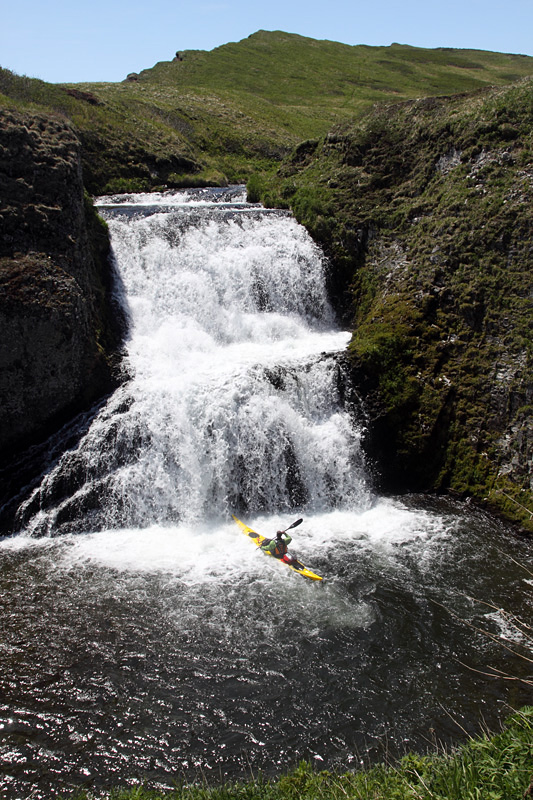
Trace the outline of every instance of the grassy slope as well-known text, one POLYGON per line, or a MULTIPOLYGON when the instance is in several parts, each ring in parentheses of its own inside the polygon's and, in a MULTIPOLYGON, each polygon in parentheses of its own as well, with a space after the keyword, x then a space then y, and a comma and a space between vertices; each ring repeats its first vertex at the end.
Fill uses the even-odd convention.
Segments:
POLYGON ((261 31, 240 42, 227 44, 210 51, 184 51, 181 61, 162 62, 141 73, 136 81, 58 86, 15 76, 4 70, 0 72, 0 104, 44 107, 69 116, 84 142, 84 176, 89 191, 98 192, 106 188, 148 188, 156 186, 244 181, 251 172, 272 167, 301 140, 322 136, 335 122, 357 117, 375 102, 467 91, 491 84, 502 84, 533 73, 533 57, 466 50, 427 50, 396 44, 389 47, 350 46, 328 41, 319 41, 292 34, 261 31))
POLYGON ((218 92, 236 90, 260 96, 281 107, 308 107, 316 102, 321 109, 330 109, 332 114, 343 113, 342 109, 357 109, 361 102, 412 96, 414 92, 425 95, 467 91, 492 83, 508 83, 530 74, 533 59, 529 57, 468 50, 423 49, 397 44, 387 47, 351 46, 329 41, 319 41, 292 34, 260 31, 244 40, 224 45, 208 53, 196 51, 182 53, 183 61, 163 62, 140 74, 141 80, 183 85, 187 88, 205 87, 218 92))
POLYGON ((270 203, 288 205, 326 249, 334 265, 337 294, 352 283, 345 300, 350 301, 354 332, 351 349, 370 396, 376 398, 373 450, 380 452, 380 470, 392 489, 450 489, 479 498, 532 530, 532 518, 521 507, 533 508, 530 467, 532 441, 530 422, 533 394, 531 253, 533 245, 533 99, 530 80, 514 87, 481 91, 469 96, 425 100, 377 108, 357 125, 343 126, 328 135, 314 150, 302 148, 282 167, 264 199, 270 203))

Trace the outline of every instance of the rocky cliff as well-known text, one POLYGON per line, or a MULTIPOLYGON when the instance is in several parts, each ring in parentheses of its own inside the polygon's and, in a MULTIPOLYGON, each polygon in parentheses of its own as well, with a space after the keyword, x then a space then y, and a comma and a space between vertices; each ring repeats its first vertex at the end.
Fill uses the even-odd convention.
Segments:
POLYGON ((0 464, 5 465, 15 451, 44 437, 72 415, 109 391, 113 383, 113 355, 119 346, 121 331, 120 311, 113 307, 108 232, 85 195, 82 181, 79 140, 70 125, 61 119, 48 115, 0 111, 0 464))
POLYGON ((378 107, 361 123, 339 127, 323 139, 302 144, 261 195, 268 204, 289 206, 327 251, 331 265, 331 286, 339 307, 354 330, 350 348, 353 370, 371 411, 367 447, 377 462, 382 488, 392 490, 449 490, 474 498, 533 531, 533 374, 532 351, 533 317, 533 83, 527 82, 508 88, 378 107))

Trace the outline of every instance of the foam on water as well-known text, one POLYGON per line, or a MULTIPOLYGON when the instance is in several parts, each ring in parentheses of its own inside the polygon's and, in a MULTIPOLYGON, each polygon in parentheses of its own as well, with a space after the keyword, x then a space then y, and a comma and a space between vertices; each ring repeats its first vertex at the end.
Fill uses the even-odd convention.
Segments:
MULTIPOLYGON (((28 548, 46 553, 53 546, 57 565, 68 570, 86 562, 125 572, 167 573, 181 580, 186 575, 193 575, 196 583, 213 580, 228 584, 239 578, 262 573, 267 565, 286 577, 284 568, 274 562, 264 562, 255 545, 241 535, 233 520, 226 522, 204 520, 195 525, 161 526, 110 531, 98 531, 82 535, 66 535, 57 540, 19 536, 0 541, 0 551, 16 552, 28 548)), ((393 553, 396 546, 415 545, 420 558, 426 550, 435 546, 435 540, 449 536, 450 532, 440 516, 421 511, 415 512, 404 507, 398 502, 382 500, 366 511, 338 511, 306 515, 303 525, 291 532, 299 557, 305 560, 322 559, 346 545, 362 551, 370 547, 393 553)), ((253 515, 246 518, 246 523, 265 535, 272 535, 277 530, 290 524, 290 517, 278 515, 253 515)))
POLYGON ((169 190, 162 192, 106 195, 96 198, 96 205, 102 207, 117 207, 160 206, 177 207, 184 206, 189 207, 194 206, 207 207, 222 204, 226 205, 231 204, 242 205, 246 204, 246 190, 244 186, 235 186, 229 189, 215 189, 211 188, 197 189, 169 190))
MULTIPOLYGON (((285 569, 276 563, 265 562, 254 544, 243 537, 233 520, 222 521, 205 519, 195 524, 183 524, 176 526, 153 526, 88 532, 84 535, 64 535, 59 539, 39 538, 24 535, 0 540, 0 552, 19 552, 25 550, 45 554, 53 550, 56 566, 65 569, 74 569, 85 562, 123 572, 165 573, 183 581, 187 575, 195 584, 213 580, 226 584, 263 573, 265 569, 274 567, 274 574, 279 570, 286 579, 285 569)), ((347 546, 362 552, 370 548, 393 554, 398 546, 416 546, 419 558, 423 559, 426 549, 430 551, 440 539, 450 537, 449 525, 440 516, 422 511, 415 512, 396 501, 379 500, 370 508, 362 511, 344 510, 306 514, 304 524, 291 532, 295 540, 293 544, 300 558, 310 562, 314 559, 323 562, 331 554, 347 546)), ((265 535, 272 535, 276 530, 287 527, 292 520, 288 515, 247 515, 246 523, 265 535)))

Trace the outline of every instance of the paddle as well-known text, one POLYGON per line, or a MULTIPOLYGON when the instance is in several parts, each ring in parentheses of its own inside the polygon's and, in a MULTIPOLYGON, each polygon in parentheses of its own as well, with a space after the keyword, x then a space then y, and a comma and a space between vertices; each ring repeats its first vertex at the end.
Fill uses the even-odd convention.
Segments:
POLYGON ((302 523, 303 522, 303 518, 300 518, 293 523, 286 529, 282 532, 285 532, 291 529, 296 527, 302 523))

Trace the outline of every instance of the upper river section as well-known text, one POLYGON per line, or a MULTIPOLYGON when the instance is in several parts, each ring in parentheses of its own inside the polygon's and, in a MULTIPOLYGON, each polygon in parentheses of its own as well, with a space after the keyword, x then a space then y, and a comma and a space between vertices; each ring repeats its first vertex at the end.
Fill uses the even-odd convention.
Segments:
POLYGON ((6 798, 49 798, 84 785, 96 793, 113 785, 141 782, 172 787, 175 781, 237 779, 261 772, 276 776, 305 757, 320 767, 352 769, 372 761, 461 739, 484 724, 492 726, 529 698, 516 683, 489 674, 527 675, 522 641, 508 614, 532 618, 533 549, 503 524, 462 503, 423 497, 386 498, 375 495, 360 444, 365 424, 365 410, 344 369, 348 332, 339 329, 325 291, 327 263, 304 229, 288 214, 246 204, 242 188, 100 198, 97 205, 110 226, 116 271, 116 292, 128 318, 123 384, 110 398, 52 439, 43 476, 19 501, 16 532, 0 541, 1 662, 0 677, 1 790, 6 798), (231 521, 232 512, 266 536, 302 517, 290 548, 325 581, 313 584, 262 555, 231 521))

